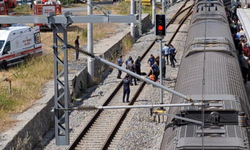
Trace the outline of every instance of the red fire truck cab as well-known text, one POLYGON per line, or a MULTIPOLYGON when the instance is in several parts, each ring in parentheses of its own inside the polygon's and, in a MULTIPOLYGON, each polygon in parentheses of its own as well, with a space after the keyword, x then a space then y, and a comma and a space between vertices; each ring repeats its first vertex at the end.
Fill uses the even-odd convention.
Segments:
POLYGON ((0 0, 0 15, 8 15, 8 14, 12 9, 16 7, 17 3, 16 0, 0 0))
MULTIPOLYGON (((17 3, 16 0, 0 0, 0 15, 12 15, 16 13, 12 12, 12 9, 15 8, 17 3)), ((10 24, 0 24, 0 27, 5 27, 10 26, 10 24)))
MULTIPOLYGON (((49 14, 49 13, 54 11, 55 13, 55 15, 60 15, 62 14, 61 5, 61 4, 59 0, 39 0, 41 1, 37 0, 39 1, 34 1, 34 8, 33 6, 34 11, 34 15, 45 15, 49 14)), ((49 29, 50 28, 46 25, 48 24, 35 24, 36 26, 40 26, 40 29, 43 30, 49 29)))

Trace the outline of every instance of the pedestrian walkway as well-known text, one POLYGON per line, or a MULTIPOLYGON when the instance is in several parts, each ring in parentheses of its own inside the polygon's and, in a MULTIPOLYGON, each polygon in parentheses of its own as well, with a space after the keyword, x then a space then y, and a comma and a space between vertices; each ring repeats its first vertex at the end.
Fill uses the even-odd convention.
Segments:
POLYGON ((245 35, 248 41, 250 41, 250 9, 242 9, 238 8, 237 11, 237 15, 239 19, 242 24, 243 30, 244 28, 245 35))

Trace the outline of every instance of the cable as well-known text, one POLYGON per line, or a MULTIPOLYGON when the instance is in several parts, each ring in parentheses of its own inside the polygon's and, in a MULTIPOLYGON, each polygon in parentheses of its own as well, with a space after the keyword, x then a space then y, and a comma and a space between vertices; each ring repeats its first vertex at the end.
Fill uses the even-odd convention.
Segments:
MULTIPOLYGON (((205 69, 206 65, 206 38, 207 34, 206 36, 207 28, 207 11, 208 11, 206 6, 208 1, 206 0, 205 7, 204 5, 205 9, 204 8, 205 12, 205 25, 204 40, 204 50, 203 48, 204 54, 203 67, 203 71, 202 86, 202 102, 204 102, 205 96, 205 83, 206 67, 205 69)), ((205 110, 203 105, 202 108, 202 150, 204 150, 204 128, 205 114, 205 110)), ((210 5, 209 6, 210 8, 210 5)))

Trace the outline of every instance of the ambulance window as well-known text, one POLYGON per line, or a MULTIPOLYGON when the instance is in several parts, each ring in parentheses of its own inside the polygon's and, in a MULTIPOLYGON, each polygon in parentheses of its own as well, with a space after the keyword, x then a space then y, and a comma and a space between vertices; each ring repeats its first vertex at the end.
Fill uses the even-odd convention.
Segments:
POLYGON ((10 41, 8 41, 5 46, 3 51, 3 55, 6 54, 8 54, 11 48, 10 43, 10 41))
POLYGON ((37 44, 41 43, 40 32, 34 34, 35 38, 35 44, 37 44))
POLYGON ((5 41, 4 40, 0 40, 0 50, 1 50, 3 46, 5 41))

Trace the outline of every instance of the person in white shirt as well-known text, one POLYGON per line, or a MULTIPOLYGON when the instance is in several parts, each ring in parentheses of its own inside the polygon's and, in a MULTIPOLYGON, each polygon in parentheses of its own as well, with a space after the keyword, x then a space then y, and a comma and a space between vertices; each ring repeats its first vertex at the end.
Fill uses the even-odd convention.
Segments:
POLYGON ((170 55, 169 47, 166 43, 165 46, 163 48, 163 52, 167 62, 167 65, 169 65, 169 53, 170 55))

